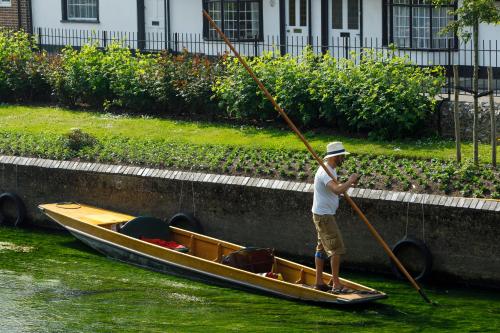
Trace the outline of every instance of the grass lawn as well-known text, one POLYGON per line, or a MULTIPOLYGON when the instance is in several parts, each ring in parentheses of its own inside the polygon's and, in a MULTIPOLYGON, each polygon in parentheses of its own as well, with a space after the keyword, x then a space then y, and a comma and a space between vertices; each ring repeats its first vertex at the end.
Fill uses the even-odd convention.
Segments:
MULTIPOLYGON (((295 179, 305 181, 312 181, 317 165, 299 139, 290 130, 201 122, 192 122, 67 110, 58 108, 2 105, 0 109, 0 154, 9 155, 32 156, 54 159, 71 160, 76 159, 112 163, 149 165, 156 167, 271 178, 295 179)), ((359 186, 365 188, 493 198, 500 198, 500 173, 486 164, 489 154, 488 145, 481 145, 482 164, 476 167, 469 161, 459 165, 454 162, 454 142, 445 140, 381 142, 330 134, 309 132, 305 134, 321 157, 328 142, 336 140, 343 141, 352 154, 339 171, 341 179, 354 172, 362 175, 359 186)), ((464 156, 471 155, 472 144, 463 144, 464 156)))
MULTIPOLYGON (((97 137, 110 136, 116 136, 135 139, 163 140, 182 143, 200 145, 208 144, 267 149, 306 150, 304 146, 291 130, 272 129, 268 128, 263 129, 252 126, 233 126, 226 124, 217 124, 197 122, 189 122, 143 117, 119 116, 94 112, 76 111, 61 108, 22 106, 0 105, 0 129, 4 131, 34 133, 66 134, 71 128, 78 128, 97 137)), ((439 140, 433 139, 389 142, 355 138, 333 134, 316 134, 310 131, 304 134, 320 155, 329 141, 342 141, 350 152, 358 154, 383 155, 430 159, 454 159, 455 153, 455 143, 450 140, 439 140)), ((480 158, 483 163, 489 163, 491 154, 489 145, 480 144, 480 158)), ((462 154, 465 158, 472 157, 472 143, 464 143, 462 147, 462 154)))

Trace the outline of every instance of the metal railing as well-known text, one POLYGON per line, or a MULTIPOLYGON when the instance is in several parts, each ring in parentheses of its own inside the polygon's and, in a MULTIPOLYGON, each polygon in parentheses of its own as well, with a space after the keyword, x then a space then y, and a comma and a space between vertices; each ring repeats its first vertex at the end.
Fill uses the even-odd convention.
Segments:
MULTIPOLYGON (((471 95, 467 89, 472 88, 473 65, 473 49, 472 42, 459 43, 454 39, 449 39, 447 48, 435 49, 409 49, 404 46, 396 47, 385 45, 378 38, 366 38, 362 39, 344 37, 330 38, 326 46, 319 37, 295 36, 282 39, 278 36, 269 35, 249 41, 234 41, 235 48, 243 55, 251 57, 261 55, 265 52, 274 52, 274 54, 289 54, 296 57, 301 54, 305 47, 310 47, 314 54, 329 53, 336 58, 350 58, 358 64, 363 53, 372 50, 380 57, 388 57, 394 55, 402 57, 406 56, 415 64, 421 66, 444 66, 449 83, 444 93, 451 93, 452 85, 451 81, 453 76, 452 65, 459 65, 460 86, 465 88, 460 94, 471 95)), ((186 51, 191 53, 212 56, 222 55, 230 51, 222 40, 208 40, 201 34, 175 32, 167 36, 162 32, 149 32, 140 37, 136 32, 47 28, 36 27, 34 37, 39 47, 51 52, 57 52, 67 45, 79 48, 86 44, 93 43, 100 47, 104 48, 111 43, 115 42, 132 49, 138 49, 144 52, 160 52, 164 50, 174 53, 186 51)), ((487 67, 492 66, 495 78, 500 78, 500 52, 498 40, 484 41, 479 44, 479 92, 487 90, 487 67)), ((500 96, 500 79, 494 79, 494 90, 496 96, 500 96)))

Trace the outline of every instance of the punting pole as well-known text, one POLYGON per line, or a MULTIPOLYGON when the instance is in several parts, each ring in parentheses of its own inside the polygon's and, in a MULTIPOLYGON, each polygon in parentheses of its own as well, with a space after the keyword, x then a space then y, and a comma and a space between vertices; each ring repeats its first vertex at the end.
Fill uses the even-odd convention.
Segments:
MULTIPOLYGON (((336 183, 335 178, 323 161, 317 154, 306 139, 280 106, 278 104, 266 88, 253 72, 246 62, 240 55, 225 35, 213 20, 206 10, 203 10, 203 15, 222 38, 227 45, 232 51, 267 98, 273 105, 289 126, 301 140, 317 162, 336 183)), ((363 213, 348 194, 344 192, 344 197, 358 215, 366 225, 372 234, 401 271, 426 302, 432 303, 423 290, 407 271, 377 231, 371 224, 363 213)))

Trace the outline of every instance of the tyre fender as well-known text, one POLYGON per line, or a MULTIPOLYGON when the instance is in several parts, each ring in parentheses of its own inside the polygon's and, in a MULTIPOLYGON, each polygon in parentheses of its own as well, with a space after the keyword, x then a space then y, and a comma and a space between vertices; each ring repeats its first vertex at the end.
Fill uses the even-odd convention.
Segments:
MULTIPOLYGON (((417 281, 422 281, 429 277, 432 270, 433 260, 432 254, 424 242, 418 239, 407 237, 397 242, 393 247, 392 250, 395 256, 398 257, 398 253, 405 248, 409 247, 416 248, 424 262, 424 268, 413 278, 417 281)), ((391 260, 391 268, 394 275, 400 279, 405 279, 405 277, 394 262, 395 261, 391 260)))
POLYGON ((14 222, 13 220, 13 225, 17 227, 23 224, 25 220, 26 214, 26 209, 24 204, 20 197, 14 193, 7 192, 0 195, 0 224, 6 224, 8 218, 2 210, 4 203, 10 201, 14 205, 16 212, 16 216, 14 222))
POLYGON ((197 233, 203 234, 204 232, 203 228, 200 222, 193 215, 189 213, 185 213, 181 212, 182 213, 178 213, 171 217, 168 223, 171 226, 190 231, 197 233))

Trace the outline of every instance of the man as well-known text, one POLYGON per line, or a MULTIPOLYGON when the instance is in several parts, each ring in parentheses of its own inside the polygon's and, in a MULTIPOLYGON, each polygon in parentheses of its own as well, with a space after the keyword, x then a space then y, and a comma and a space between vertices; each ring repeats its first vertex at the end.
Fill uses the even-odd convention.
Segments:
POLYGON ((340 256, 346 253, 341 233, 336 223, 335 216, 339 203, 339 196, 357 183, 359 176, 356 174, 351 175, 345 183, 337 183, 337 174, 336 169, 341 166, 345 158, 348 153, 341 142, 332 142, 327 145, 327 153, 324 158, 325 164, 335 178, 331 178, 321 166, 316 173, 314 181, 314 195, 312 211, 313 215, 313 221, 315 225, 318 236, 318 241, 315 255, 316 277, 315 289, 323 291, 329 291, 330 287, 323 281, 322 277, 325 259, 330 258, 332 273, 332 291, 335 293, 344 293, 348 290, 340 283, 339 276, 340 256))

